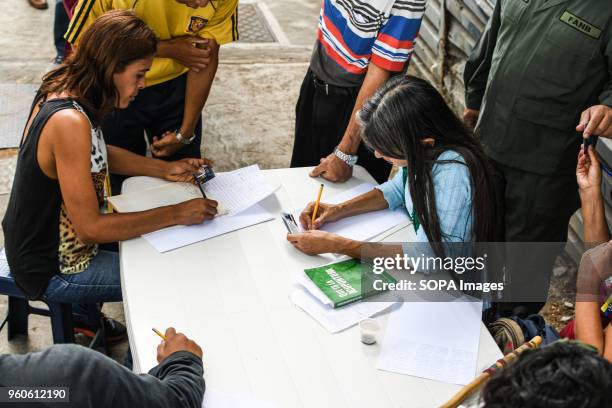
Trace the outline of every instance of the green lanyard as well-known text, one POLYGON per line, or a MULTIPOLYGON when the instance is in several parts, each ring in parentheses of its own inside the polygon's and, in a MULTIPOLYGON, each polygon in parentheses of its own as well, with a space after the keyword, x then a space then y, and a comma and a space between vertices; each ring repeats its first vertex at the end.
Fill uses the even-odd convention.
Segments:
MULTIPOLYGON (((419 219, 417 213, 416 215, 416 210, 413 202, 413 209, 412 214, 408 213, 408 215, 413 225, 416 234, 417 233, 420 226, 420 224, 419 219)), ((406 187, 408 174, 407 173, 407 167, 403 167, 402 170, 403 180, 404 190, 406 187)), ((404 203, 406 206, 406 200, 404 194, 404 203)))

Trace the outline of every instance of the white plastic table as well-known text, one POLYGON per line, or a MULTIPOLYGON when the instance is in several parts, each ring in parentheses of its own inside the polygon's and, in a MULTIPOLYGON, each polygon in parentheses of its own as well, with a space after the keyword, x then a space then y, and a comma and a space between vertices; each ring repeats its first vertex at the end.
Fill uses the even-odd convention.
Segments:
MULTIPOLYGON (((142 238, 122 242, 120 248, 123 301, 135 371, 144 373, 156 365, 156 348, 160 341, 150 328, 164 329, 173 326, 201 345, 204 351, 204 365, 207 388, 229 394, 247 396, 276 403, 278 407, 348 408, 367 407, 435 407, 448 400, 460 386, 377 370, 375 366, 381 346, 363 346, 356 326, 337 334, 330 334, 308 315, 293 305, 289 298, 296 271, 330 261, 301 254, 286 241, 286 230, 281 220, 277 219, 165 253, 159 253, 142 238)), ((272 185, 282 186, 262 204, 277 215, 284 209, 294 209, 314 199, 321 181, 326 185, 322 199, 365 182, 375 182, 364 169, 356 166, 353 179, 341 185, 307 177, 309 168, 266 170, 264 174, 272 185)), ((482 325, 477 369, 483 370, 495 361, 499 352, 487 330, 482 325)), ((147 177, 134 177, 124 182, 124 192, 138 191, 165 182, 147 177)), ((404 241, 410 238, 412 228, 402 227, 385 240, 404 241)), ((376 317, 383 327, 382 336, 389 314, 376 317)))

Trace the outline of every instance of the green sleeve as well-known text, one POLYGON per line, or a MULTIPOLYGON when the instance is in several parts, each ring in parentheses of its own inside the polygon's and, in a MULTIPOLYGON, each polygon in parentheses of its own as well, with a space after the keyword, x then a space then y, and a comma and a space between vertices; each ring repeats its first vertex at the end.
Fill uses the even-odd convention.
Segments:
POLYGON ((606 84, 605 83, 603 91, 600 95, 599 99, 601 104, 606 105, 612 107, 612 27, 609 27, 606 39, 606 44, 605 48, 604 57, 607 63, 608 77, 606 84))
POLYGON ((479 41, 473 50, 466 64, 464 72, 464 81, 466 90, 465 97, 466 107, 470 109, 479 110, 482 102, 486 87, 493 54, 496 45, 500 22, 500 13, 502 0, 497 0, 493 14, 486 27, 479 41))

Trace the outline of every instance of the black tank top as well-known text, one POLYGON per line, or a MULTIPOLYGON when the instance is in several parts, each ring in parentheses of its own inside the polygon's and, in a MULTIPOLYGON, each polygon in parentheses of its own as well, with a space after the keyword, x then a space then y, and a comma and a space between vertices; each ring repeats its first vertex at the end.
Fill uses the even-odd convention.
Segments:
MULTIPOLYGON (((58 111, 65 109, 76 109, 87 114, 73 99, 54 99, 41 103, 39 111, 31 123, 27 136, 20 145, 15 176, 8 206, 2 223, 4 234, 6 254, 11 271, 18 287, 31 299, 40 298, 44 293, 51 277, 61 270, 60 244, 60 218, 65 216, 62 207, 62 199, 59 182, 45 175, 39 165, 37 158, 37 149, 41 133, 49 118, 58 111)), ((33 103, 30 116, 35 105, 33 103)))

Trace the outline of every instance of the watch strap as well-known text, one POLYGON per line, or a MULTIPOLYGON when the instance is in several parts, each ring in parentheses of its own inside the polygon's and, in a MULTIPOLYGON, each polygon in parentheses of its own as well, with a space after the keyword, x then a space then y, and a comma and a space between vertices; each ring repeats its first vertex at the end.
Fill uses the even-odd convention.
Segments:
POLYGON ((195 134, 194 134, 190 137, 185 137, 178 129, 175 131, 175 135, 177 139, 181 144, 185 145, 189 145, 195 138, 195 134))
POLYGON ((358 157, 357 155, 352 155, 342 152, 337 146, 334 151, 334 153, 338 158, 344 162, 349 166, 352 167, 357 163, 358 157))

